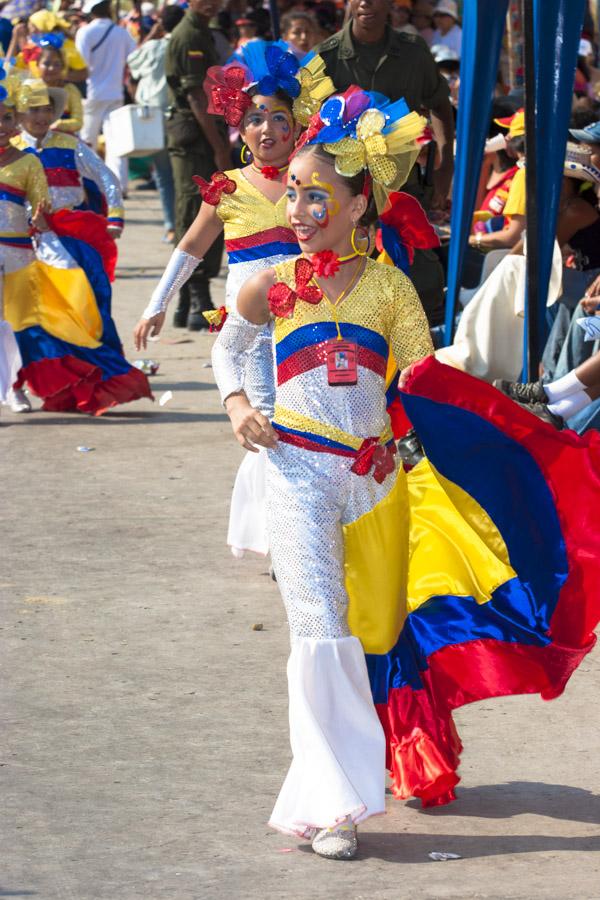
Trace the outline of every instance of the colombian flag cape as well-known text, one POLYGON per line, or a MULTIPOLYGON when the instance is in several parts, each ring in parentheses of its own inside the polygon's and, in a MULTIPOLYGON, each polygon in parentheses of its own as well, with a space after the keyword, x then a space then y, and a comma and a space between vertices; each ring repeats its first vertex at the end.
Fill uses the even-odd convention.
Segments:
POLYGON ((399 798, 418 796, 426 807, 453 800, 461 745, 451 716, 454 709, 468 703, 500 695, 539 693, 544 700, 561 695, 571 675, 595 642, 593 631, 600 617, 600 436, 592 431, 582 438, 571 432, 558 432, 525 411, 489 385, 429 358, 416 366, 401 401, 424 446, 426 458, 407 475, 401 471, 393 491, 372 512, 344 527, 350 628, 364 646, 373 696, 387 739, 387 764, 392 776, 393 793, 399 798))

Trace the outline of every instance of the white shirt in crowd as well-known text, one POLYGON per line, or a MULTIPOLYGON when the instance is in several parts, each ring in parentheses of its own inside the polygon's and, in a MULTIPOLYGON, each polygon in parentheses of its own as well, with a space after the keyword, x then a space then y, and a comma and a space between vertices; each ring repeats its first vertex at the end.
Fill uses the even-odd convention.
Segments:
POLYGON ((431 45, 443 45, 454 51, 460 60, 461 54, 462 34, 462 30, 460 26, 456 24, 445 34, 442 34, 441 31, 436 29, 433 34, 431 45))
POLYGON ((136 49, 136 43, 125 28, 115 25, 100 46, 97 46, 113 23, 109 18, 97 18, 78 30, 76 34, 76 46, 86 62, 89 72, 87 83, 87 99, 92 100, 108 101, 123 100, 123 80, 127 56, 136 49))

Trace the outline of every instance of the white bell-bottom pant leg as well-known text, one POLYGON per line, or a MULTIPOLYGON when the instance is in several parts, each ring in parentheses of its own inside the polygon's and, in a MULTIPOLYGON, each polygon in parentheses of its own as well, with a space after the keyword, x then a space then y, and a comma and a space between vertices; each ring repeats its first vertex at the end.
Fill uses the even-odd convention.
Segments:
POLYGON ((97 152, 97 143, 100 132, 104 132, 105 140, 105 160, 106 164, 119 180, 123 192, 127 192, 128 174, 128 161, 126 157, 116 156, 112 151, 112 143, 109 124, 107 120, 110 113, 115 109, 120 108, 124 103, 120 100, 107 101, 84 99, 84 109, 83 124, 81 132, 81 139, 88 144, 97 152))
POLYGON ((344 584, 344 554, 342 525, 369 509, 386 494, 391 485, 377 485, 371 476, 360 478, 349 471, 353 460, 304 450, 280 443, 275 451, 269 451, 267 503, 272 561, 289 619, 292 646, 288 666, 290 730, 293 761, 268 824, 282 832, 307 837, 316 829, 333 826, 350 815, 355 823, 385 811, 385 738, 372 699, 364 654, 359 640, 349 634, 346 618, 348 599, 344 584))

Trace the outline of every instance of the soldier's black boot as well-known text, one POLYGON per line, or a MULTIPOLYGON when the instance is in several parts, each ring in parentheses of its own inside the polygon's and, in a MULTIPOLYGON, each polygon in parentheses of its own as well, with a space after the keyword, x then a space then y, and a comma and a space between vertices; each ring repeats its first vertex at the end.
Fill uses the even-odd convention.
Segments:
POLYGON ((187 322, 188 331, 198 331, 210 328, 209 324, 202 314, 205 311, 213 310, 214 308, 211 298, 208 281, 197 283, 189 283, 190 301, 189 315, 187 322))
POLYGON ((185 283, 179 291, 178 304, 175 310, 173 318, 173 326, 179 328, 184 328, 187 326, 190 309, 190 298, 189 285, 185 283))

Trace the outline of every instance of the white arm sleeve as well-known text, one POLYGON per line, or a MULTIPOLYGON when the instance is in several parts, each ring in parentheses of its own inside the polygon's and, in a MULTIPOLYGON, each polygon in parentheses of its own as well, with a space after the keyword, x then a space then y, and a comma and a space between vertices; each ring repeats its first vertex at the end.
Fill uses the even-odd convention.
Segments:
POLYGON ((165 311, 172 298, 189 279, 201 260, 177 248, 173 252, 158 285, 155 289, 148 305, 142 315, 142 319, 149 319, 158 314, 165 311))
POLYGON ((223 402, 232 394, 241 392, 244 388, 245 374, 248 352, 254 344, 260 332, 264 330, 265 326, 253 324, 242 317, 237 313, 232 313, 228 317, 213 346, 212 355, 212 362, 215 377, 223 402))

